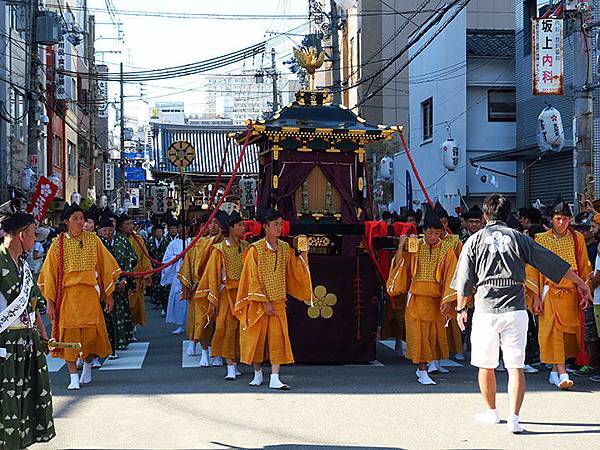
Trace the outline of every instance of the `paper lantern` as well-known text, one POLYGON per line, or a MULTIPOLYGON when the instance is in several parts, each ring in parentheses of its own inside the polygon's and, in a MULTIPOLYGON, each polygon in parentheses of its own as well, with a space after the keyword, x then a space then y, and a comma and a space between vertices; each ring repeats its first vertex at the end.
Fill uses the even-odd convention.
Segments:
POLYGON ((453 138, 449 138, 443 143, 441 147, 442 157, 443 163, 446 169, 450 171, 454 171, 457 167, 459 162, 459 148, 456 142, 453 138))
POLYGON ((565 142, 563 125, 560 113, 555 107, 546 107, 540 114, 538 118, 538 146, 542 152, 550 151, 561 152, 565 142))
POLYGON ((392 181, 394 178, 394 163, 393 158, 388 156, 384 156, 380 161, 379 170, 379 176, 381 180, 388 181, 392 181))

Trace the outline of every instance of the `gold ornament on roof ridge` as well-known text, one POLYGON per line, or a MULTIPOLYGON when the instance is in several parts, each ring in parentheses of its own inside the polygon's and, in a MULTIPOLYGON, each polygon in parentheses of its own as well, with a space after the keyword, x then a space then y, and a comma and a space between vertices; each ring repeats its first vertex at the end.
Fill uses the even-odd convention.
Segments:
POLYGON ((300 66, 305 69, 309 76, 309 90, 315 90, 315 71, 324 65, 325 59, 325 54, 324 50, 319 53, 317 48, 313 46, 309 47, 304 47, 299 49, 295 48, 293 49, 295 58, 300 66))

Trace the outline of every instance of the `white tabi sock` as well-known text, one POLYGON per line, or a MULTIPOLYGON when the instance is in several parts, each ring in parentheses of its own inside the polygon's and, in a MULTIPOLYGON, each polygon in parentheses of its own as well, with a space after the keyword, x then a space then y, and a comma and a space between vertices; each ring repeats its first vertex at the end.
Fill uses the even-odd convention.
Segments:
POLYGON ((253 380, 248 384, 251 386, 260 386, 263 382, 263 374, 262 370, 256 371, 255 369, 254 373, 254 377, 253 380))
POLYGON ((242 373, 238 368, 237 362, 236 364, 234 364, 235 369, 236 377, 242 375, 242 373))
POLYGON ((82 372, 79 380, 81 384, 87 384, 91 383, 92 379, 92 367, 91 363, 85 362, 84 361, 82 372))
POLYGON ((418 378, 418 382, 421 384, 426 385, 436 385, 437 383, 430 378, 427 371, 423 370, 417 370, 416 374, 418 378))
POLYGON ((519 417, 516 415, 512 414, 511 413, 507 419, 507 428, 509 432, 517 434, 522 432, 525 430, 520 426, 519 421, 519 417))
POLYGON ((552 371, 551 371, 549 375, 549 379, 548 381, 549 383, 554 385, 557 386, 559 385, 559 377, 558 372, 552 371))
POLYGON ((92 360, 92 368, 100 368, 102 365, 99 358, 97 357, 92 360))
POLYGON ((193 341, 191 341, 188 345, 187 349, 186 350, 187 355, 191 356, 195 356, 197 353, 197 343, 193 341))
POLYGON ((209 350, 206 350, 202 349, 201 356, 200 366, 203 367, 208 367, 210 366, 209 357, 209 350))
POLYGON ((289 386, 281 382, 281 381, 278 374, 272 374, 271 373, 270 378, 269 388, 273 389, 288 390, 289 386))
POLYGON ((567 390, 569 389, 573 386, 574 382, 570 380, 569 375, 566 373, 560 375, 559 380, 558 387, 563 390, 567 390))
POLYGON ((235 380, 236 378, 236 370, 235 365, 227 365, 227 376, 224 378, 227 380, 235 380))
POLYGON ((475 420, 480 423, 487 424, 496 424, 500 423, 500 417, 499 413, 497 409, 487 409, 483 412, 475 415, 475 420))
POLYGON ((70 383, 67 388, 69 390, 79 390, 80 388, 80 383, 78 374, 74 373, 76 374, 70 374, 70 383))

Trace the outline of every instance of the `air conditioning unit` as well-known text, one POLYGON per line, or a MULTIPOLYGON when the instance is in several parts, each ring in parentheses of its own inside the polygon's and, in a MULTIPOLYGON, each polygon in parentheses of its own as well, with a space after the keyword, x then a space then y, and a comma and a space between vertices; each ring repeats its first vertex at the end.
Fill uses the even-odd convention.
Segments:
POLYGON ((58 14, 50 11, 46 11, 36 19, 36 40, 37 44, 48 45, 58 44, 62 39, 62 24, 58 14))

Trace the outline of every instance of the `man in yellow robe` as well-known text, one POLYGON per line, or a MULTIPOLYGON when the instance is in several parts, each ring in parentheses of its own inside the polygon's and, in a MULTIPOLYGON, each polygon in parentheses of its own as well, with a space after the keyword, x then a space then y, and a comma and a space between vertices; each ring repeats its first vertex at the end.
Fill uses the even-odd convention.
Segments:
MULTIPOLYGON (((548 382, 564 390, 570 389, 574 385, 566 370, 566 359, 578 355, 582 341, 582 329, 580 309, 588 306, 588 300, 581 300, 577 287, 573 281, 564 278, 560 283, 555 283, 543 276, 540 272, 528 266, 528 286, 539 285, 539 296, 532 288, 534 304, 533 308, 535 313, 539 314, 539 329, 540 359, 544 363, 553 365, 548 382)), ((583 235, 569 228, 572 215, 569 205, 561 201, 552 208, 550 214, 552 227, 548 232, 536 234, 535 241, 560 257, 570 265, 572 270, 584 280, 588 280, 592 271, 583 235)))
MULTIPOLYGON (((451 246, 455 253, 457 261, 463 248, 463 244, 460 240, 458 235, 449 232, 449 214, 439 201, 436 201, 434 211, 439 218, 444 228, 441 239, 451 246)), ((449 348, 449 353, 453 355, 458 360, 464 361, 462 334, 455 317, 452 317, 450 323, 446 329, 449 348)), ((447 370, 441 366, 440 373, 447 373, 447 370)), ((456 305, 452 305, 454 308, 456 305)))
POLYGON ((239 373, 237 369, 237 362, 240 353, 239 342, 239 320, 233 315, 233 310, 237 296, 238 286, 243 266, 244 253, 249 243, 243 240, 245 231, 241 215, 236 210, 229 215, 221 218, 225 234, 225 240, 213 245, 210 257, 195 295, 195 301, 199 302, 205 299, 210 303, 209 310, 209 316, 215 324, 215 328, 211 350, 212 356, 224 358, 227 366, 226 380, 235 380, 239 373))
MULTIPOLYGON (((210 346, 214 332, 214 321, 208 321, 209 303, 206 299, 196 299, 195 293, 202 277, 211 252, 212 246, 222 240, 222 230, 218 219, 214 218, 207 227, 207 236, 200 238, 184 257, 183 262, 178 274, 178 278, 182 285, 182 300, 188 300, 188 313, 186 333, 191 342, 186 352, 189 356, 197 355, 197 344, 202 345, 200 367, 210 367, 210 346)), ((201 223, 206 223, 212 213, 207 213, 201 218, 201 223)), ((217 359, 214 365, 221 365, 217 359)))
POLYGON ((451 245, 441 239, 443 225, 436 215, 429 209, 425 212, 423 227, 425 235, 416 253, 406 253, 404 248, 408 238, 404 236, 400 240, 397 253, 393 260, 387 284, 387 290, 390 295, 408 294, 408 301, 406 309, 406 325, 407 347, 406 357, 418 365, 416 373, 418 382, 425 385, 436 385, 427 372, 433 372, 434 367, 428 367, 428 363, 432 363, 439 372, 439 360, 448 358, 448 344, 445 326, 451 315, 453 302, 456 302, 456 292, 449 287, 455 270, 457 259, 451 245))
POLYGON ((53 338, 60 342, 82 343, 81 351, 84 362, 81 377, 78 377, 76 362, 80 352, 76 349, 62 349, 54 355, 65 360, 70 376, 70 383, 67 389, 79 389, 81 384, 86 384, 92 381, 92 360, 95 356, 104 357, 110 355, 112 351, 107 332, 101 300, 105 303, 104 310, 109 313, 113 307, 113 294, 118 277, 121 271, 117 262, 94 233, 83 231, 84 213, 76 203, 66 209, 64 216, 68 227, 68 232, 62 234, 53 241, 39 276, 38 285, 43 296, 48 302, 47 309, 47 317, 53 321, 58 320, 58 327, 53 326, 53 338))
POLYGON ((269 387, 273 389, 288 390, 289 386, 281 382, 279 376, 281 364, 292 364, 294 360, 289 337, 286 309, 287 294, 301 301, 312 300, 312 286, 306 253, 298 253, 285 242, 278 239, 282 234, 283 221, 281 216, 273 207, 259 211, 259 217, 266 237, 248 247, 241 276, 234 311, 235 316, 240 320, 240 362, 254 366, 254 377, 249 385, 258 386, 263 383, 262 363, 270 359, 272 370, 269 387))
MULTIPOLYGON (((137 257, 137 263, 133 271, 136 272, 146 272, 152 270, 152 264, 148 257, 148 253, 143 238, 134 231, 133 220, 124 213, 117 219, 117 229, 126 236, 134 251, 137 257)), ((144 326, 146 322, 145 303, 144 298, 146 289, 152 285, 152 274, 147 275, 135 278, 135 283, 134 288, 129 291, 129 305, 132 317, 134 327, 134 331, 137 330, 137 325, 144 326)))

